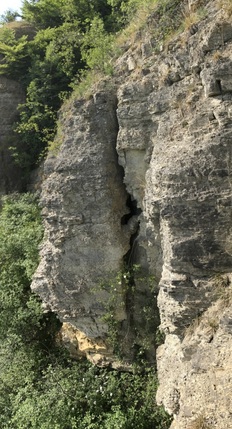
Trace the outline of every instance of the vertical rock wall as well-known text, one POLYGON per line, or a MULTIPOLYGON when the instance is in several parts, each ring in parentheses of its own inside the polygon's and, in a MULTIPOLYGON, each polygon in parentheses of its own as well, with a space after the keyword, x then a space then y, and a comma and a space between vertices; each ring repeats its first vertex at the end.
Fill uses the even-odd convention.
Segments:
MULTIPOLYGON (((45 305, 57 313, 61 321, 73 326, 83 335, 97 342, 99 338, 101 343, 107 332, 107 327, 103 319, 105 304, 109 297, 109 293, 100 287, 103 282, 110 283, 122 267, 122 261, 129 248, 129 234, 122 229, 121 220, 129 211, 126 205, 127 195, 123 182, 123 172, 118 164, 115 146, 118 129, 116 114, 116 97, 114 92, 99 91, 87 102, 83 100, 73 102, 61 113, 62 130, 64 138, 62 147, 57 158, 49 157, 45 165, 45 172, 48 176, 43 188, 42 201, 46 232, 46 240, 43 247, 41 263, 35 277, 32 287, 41 297, 45 305)), ((122 307, 117 313, 118 322, 126 317, 122 307)))
MULTIPOLYGON (((232 22, 215 2, 205 2, 206 17, 174 39, 157 56, 157 47, 152 37, 152 30, 146 34, 146 42, 137 43, 122 56, 116 65, 117 89, 99 89, 90 100, 73 101, 62 113, 63 143, 57 158, 48 158, 45 167, 46 178, 42 196, 46 233, 39 266, 32 287, 42 298, 46 306, 55 311, 63 322, 68 323, 64 336, 82 344, 86 343, 89 355, 97 354, 106 347, 102 342, 107 335, 108 326, 103 322, 104 304, 111 294, 98 288, 102 280, 116 275, 126 257, 129 264, 139 263, 146 274, 152 275, 154 289, 159 288, 158 303, 161 321, 160 328, 166 337, 165 342, 158 350, 157 359, 159 382, 157 398, 174 417, 171 429, 195 429, 201 427, 230 429, 232 416, 231 391, 232 344, 231 337, 232 208, 231 201, 232 87, 231 70, 232 22)), ((148 294, 146 282, 134 278, 136 294, 133 298, 133 322, 142 325, 141 310, 145 308, 145 296, 155 303, 154 293, 148 294)), ((128 321, 127 309, 120 288, 114 315, 123 328, 128 321)))

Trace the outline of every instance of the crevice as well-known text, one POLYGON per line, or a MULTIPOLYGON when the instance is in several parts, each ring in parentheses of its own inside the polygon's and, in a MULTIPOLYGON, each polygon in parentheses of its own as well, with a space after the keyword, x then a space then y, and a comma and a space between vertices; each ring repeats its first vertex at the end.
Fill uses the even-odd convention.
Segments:
POLYGON ((117 147, 117 139, 119 131, 119 124, 117 115, 118 101, 117 97, 115 97, 115 103, 114 107, 115 117, 115 151, 117 158, 117 164, 118 172, 120 177, 127 196, 126 205, 128 212, 121 217, 121 225, 127 232, 130 236, 130 247, 128 251, 123 258, 123 263, 124 267, 132 266, 134 262, 134 258, 139 230, 139 217, 142 212, 141 208, 137 208, 137 201, 127 192, 126 186, 124 182, 125 172, 123 167, 119 164, 118 159, 118 155, 116 145, 117 147))
MULTIPOLYGON (((152 366, 156 367, 156 350, 159 344, 155 334, 160 323, 159 311, 157 305, 157 297, 155 292, 153 283, 156 281, 150 273, 149 265, 146 247, 143 244, 144 235, 143 225, 139 224, 143 222, 142 211, 132 192, 129 193, 125 184, 125 171, 127 167, 127 160, 124 159, 123 167, 118 163, 118 168, 125 191, 126 205, 126 213, 121 218, 121 224, 122 230, 126 237, 129 249, 124 255, 121 262, 122 266, 120 283, 125 313, 126 317, 120 322, 118 333, 118 342, 121 356, 125 361, 130 362, 146 360, 152 366)), ((131 188, 133 183, 129 183, 131 188)))
POLYGON ((129 213, 125 214, 121 219, 121 225, 128 225, 128 224, 130 220, 133 216, 139 216, 142 212, 141 208, 139 208, 138 209, 136 200, 132 200, 131 196, 129 194, 127 200, 126 205, 129 209, 129 213))
MULTIPOLYGON (((118 342, 120 345, 120 351, 122 358, 131 363, 137 359, 145 359, 153 365, 155 365, 155 332, 160 322, 157 310, 156 298, 150 286, 151 278, 146 260, 145 251, 140 242, 141 238, 140 221, 142 222, 142 209, 138 206, 138 202, 134 197, 133 192, 129 193, 125 184, 125 172, 127 160, 125 159, 124 167, 120 166, 119 161, 117 166, 125 192, 126 204, 126 209, 121 219, 121 224, 122 230, 129 243, 129 249, 122 258, 122 266, 120 283, 126 317, 120 323, 120 327, 118 333, 118 342)), ((117 135, 116 137, 115 148, 117 147, 117 135)), ((116 121, 117 119, 117 110, 115 110, 116 121)))
POLYGON ((220 79, 216 79, 216 84, 218 89, 221 94, 222 92, 221 80, 220 79))
POLYGON ((223 101, 223 92, 222 88, 221 81, 220 79, 216 79, 216 87, 219 94, 220 95, 221 95, 223 101))
POLYGON ((124 256, 124 266, 125 266, 130 270, 137 261, 138 264, 138 261, 136 259, 136 252, 138 245, 139 232, 140 226, 139 221, 137 221, 137 228, 135 232, 131 235, 130 240, 130 248, 126 254, 124 256))
POLYGON ((133 363, 136 353, 135 345, 136 345, 135 299, 136 291, 136 281, 134 269, 135 264, 139 262, 136 258, 136 252, 138 244, 140 225, 139 217, 142 212, 141 208, 137 208, 137 201, 130 196, 132 195, 128 194, 126 204, 128 211, 121 219, 121 224, 125 232, 129 237, 129 249, 123 257, 122 286, 124 293, 124 300, 125 310, 127 315, 126 319, 122 322, 120 335, 121 339, 123 358, 133 363))
POLYGON ((129 212, 122 217, 121 220, 121 225, 128 228, 128 232, 130 232, 130 248, 123 258, 124 264, 128 269, 135 263, 135 256, 138 239, 140 224, 139 217, 142 212, 141 208, 139 208, 138 209, 136 200, 132 199, 130 195, 129 195, 127 199, 127 203, 126 204, 128 208, 129 212))

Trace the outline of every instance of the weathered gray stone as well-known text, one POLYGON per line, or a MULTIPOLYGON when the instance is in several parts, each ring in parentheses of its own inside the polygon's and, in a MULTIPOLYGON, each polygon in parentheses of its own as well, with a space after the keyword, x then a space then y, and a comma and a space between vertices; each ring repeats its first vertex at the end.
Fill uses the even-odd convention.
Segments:
MULTIPOLYGON (((70 106, 70 111, 63 112, 63 125, 64 141, 57 159, 50 162, 50 157, 45 164, 45 170, 49 175, 44 185, 42 197, 43 212, 46 228, 46 240, 42 253, 41 263, 35 277, 32 287, 42 298, 44 303, 57 313, 62 321, 68 322, 91 338, 104 337, 106 332, 106 325, 102 319, 105 299, 109 295, 100 290, 100 282, 110 280, 120 269, 123 256, 128 251, 130 234, 123 231, 121 224, 121 219, 128 211, 126 204, 127 195, 122 180, 122 172, 118 164, 115 147, 117 134, 116 101, 114 94, 99 92, 87 102, 79 102, 77 106, 70 106), (72 127, 69 120, 70 112, 72 117, 72 127), (97 296, 93 289, 99 289, 97 296)), ((122 311, 120 318, 125 317, 122 311)))
MULTIPOLYGON (((176 417, 171 428, 185 429, 202 414, 214 427, 229 428, 231 420, 231 400, 228 392, 232 385, 228 380, 228 372, 231 367, 231 340, 228 334, 230 330, 230 318, 223 315, 221 326, 225 320, 225 326, 219 334, 226 337, 225 353, 220 339, 218 344, 217 336, 214 332, 215 316, 212 293, 215 286, 211 279, 219 272, 229 273, 232 267, 231 238, 231 140, 231 114, 230 65, 231 57, 230 45, 223 46, 223 62, 219 55, 206 60, 204 55, 207 32, 212 33, 212 25, 209 21, 209 27, 199 25, 198 32, 191 43, 192 61, 186 69, 185 76, 181 70, 182 80, 167 88, 165 79, 159 86, 159 92, 155 83, 149 94, 144 94, 149 115, 150 123, 146 132, 147 139, 142 150, 152 147, 152 155, 144 180, 144 197, 140 206, 143 210, 140 228, 143 233, 141 243, 146 250, 151 270, 160 276, 157 260, 162 264, 162 270, 158 302, 161 320, 161 328, 166 334, 166 341, 158 353, 158 370, 160 385, 157 396, 158 402, 164 404, 166 409, 176 417), (193 333, 196 343, 192 345, 185 333, 187 327, 192 325, 202 314, 205 322, 202 332, 200 339, 193 333), (195 63, 202 71, 200 77, 203 83, 195 72, 195 63), (217 359, 218 350, 224 355, 219 366, 217 359), (220 384, 225 385, 227 394, 224 399, 220 384), (215 395, 215 389, 220 392, 215 395), (191 68, 193 74, 189 76, 191 68)), ((136 178, 135 167, 124 161, 124 166, 126 173, 125 180, 130 193, 135 196, 136 178)), ((136 89, 130 98, 119 99, 119 109, 126 101, 128 113, 132 104, 134 112, 138 89, 142 87, 141 81, 133 84, 136 89)), ((118 143, 119 154, 121 153, 122 139, 130 131, 132 120, 125 117, 121 119, 123 130, 119 130, 118 143)), ((136 156, 136 139, 131 140, 124 138, 128 143, 127 150, 136 156)), ((207 37, 209 50, 220 46, 213 38, 207 37)), ((217 313, 227 314, 229 310, 221 306, 217 313)), ((145 139, 143 134, 143 139, 137 138, 137 150, 145 139)), ((170 75, 176 69, 171 67, 165 74, 170 75)), ((144 97, 141 93, 142 113, 144 110, 144 97)), ((176 64, 165 58, 165 64, 176 64)), ((143 124, 144 112, 139 121, 143 124)), ((135 117, 134 127, 139 127, 135 117)), ((148 75, 150 80, 155 79, 153 75, 148 75)), ((136 190, 137 201, 140 192, 136 190)), ((160 79, 165 72, 162 68, 160 79)), ((138 171, 142 168, 140 160, 138 171)))
MULTIPOLYGON (((161 322, 159 327, 166 335, 165 343, 157 351, 159 384, 157 399, 174 417, 171 429, 188 429, 195 426, 200 418, 217 429, 231 429, 231 339, 232 205, 232 165, 231 156, 232 140, 231 21, 222 21, 226 36, 221 37, 220 11, 215 2, 205 1, 206 17, 197 23, 197 31, 181 34, 172 40, 166 50, 162 49, 160 55, 146 53, 138 46, 127 50, 116 65, 116 79, 118 83, 116 107, 116 91, 98 91, 89 101, 75 100, 62 115, 64 138, 61 150, 56 160, 49 161, 44 165, 48 175, 42 194, 46 231, 46 237, 41 256, 41 262, 32 285, 47 305, 57 312, 62 321, 66 321, 78 330, 77 338, 83 334, 92 339, 107 335, 108 326, 101 321, 104 310, 102 303, 107 297, 98 290, 97 298, 91 291, 102 279, 119 270, 125 255, 129 264, 139 263, 145 272, 154 276, 153 287, 159 286, 158 302, 161 322), (127 61, 133 55, 136 66, 128 72, 127 61)), ((145 302, 144 295, 148 295, 146 282, 135 278, 136 293, 133 297, 133 322, 142 325, 141 309, 145 302)), ((117 315, 122 327, 129 323, 124 306, 117 315)), ((151 33, 147 30, 146 43, 153 38, 151 33)), ((190 2, 192 8, 197 2, 190 2)))

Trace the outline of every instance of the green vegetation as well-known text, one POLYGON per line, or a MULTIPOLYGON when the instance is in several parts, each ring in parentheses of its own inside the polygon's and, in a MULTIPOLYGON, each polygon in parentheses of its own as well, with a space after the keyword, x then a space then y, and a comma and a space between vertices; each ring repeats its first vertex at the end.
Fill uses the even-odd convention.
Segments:
POLYGON ((60 326, 56 318, 50 313, 43 314, 38 298, 30 291, 31 278, 38 262, 38 247, 43 234, 39 209, 35 197, 29 194, 5 196, 0 217, 0 285, 1 307, 0 332, 0 429, 152 429, 168 429, 170 420, 163 410, 155 405, 155 397, 157 382, 155 370, 147 365, 136 366, 133 372, 119 372, 95 367, 84 360, 77 361, 71 360, 63 349, 56 344, 56 336, 60 326))
POLYGON ((39 211, 35 202, 35 198, 30 195, 20 196, 4 197, 4 203, 0 219, 0 252, 1 318, 0 337, 1 341, 7 334, 7 337, 17 335, 22 339, 26 337, 27 341, 34 337, 37 324, 36 317, 40 318, 41 314, 39 309, 40 305, 34 296, 30 292, 30 285, 31 277, 38 263, 38 244, 42 238, 42 229, 39 211))
MULTIPOLYGON (((22 9, 22 27, 27 21, 34 30, 34 38, 31 30, 29 34, 19 35, 19 31, 12 27, 12 22, 4 24, 0 30, 0 73, 21 82, 26 92, 26 102, 20 106, 19 112, 20 118, 15 128, 15 132, 20 135, 18 146, 12 148, 15 160, 20 166, 29 171, 35 167, 41 155, 45 154, 48 144, 55 138, 57 113, 63 101, 72 90, 73 84, 78 83, 87 69, 96 68, 104 72, 110 72, 107 63, 113 34, 123 25, 121 6, 120 1, 115 4, 106 0, 94 0, 90 2, 86 0, 38 0, 25 0, 22 9)), ((7 22, 12 21, 12 14, 8 13, 2 20, 7 22)))
MULTIPOLYGON (((118 323, 112 316, 117 300, 121 300, 129 315, 126 328, 132 329, 133 355, 139 357, 129 373, 94 367, 87 360, 74 361, 56 340, 61 325, 53 313, 42 313, 40 300, 30 290, 31 279, 38 263, 38 248, 43 236, 40 213, 35 196, 29 194, 4 197, 0 217, 0 295, 1 299, 0 336, 0 428, 5 429, 78 429, 167 429, 171 421, 162 408, 156 406, 155 397, 157 386, 156 370, 145 358, 152 342, 152 351, 159 334, 155 337, 156 322, 152 307, 135 295, 134 276, 140 282, 150 281, 142 278, 135 266, 123 272, 109 287, 116 289, 121 281, 119 293, 112 294, 105 317, 110 326, 109 339, 116 351, 126 338, 121 338, 118 323), (141 303, 138 325, 133 328, 133 316, 141 303)), ((0 74, 20 81, 25 90, 27 100, 19 108, 19 119, 15 127, 15 137, 12 141, 11 149, 16 162, 28 173, 35 167, 49 147, 59 146, 62 132, 59 128, 55 145, 53 140, 57 130, 57 113, 62 103, 78 85, 80 93, 90 83, 93 74, 113 74, 111 59, 118 49, 114 38, 136 15, 141 24, 148 11, 156 4, 164 11, 163 3, 156 0, 40 0, 25 0, 22 9, 23 22, 13 22, 15 15, 12 11, 1 18, 4 24, 0 29, 0 74)), ((169 0, 165 4, 177 4, 177 0, 169 0)), ((125 353, 125 348, 121 347, 120 354, 125 353)), ((150 291, 152 304, 154 291, 150 291)))
POLYGON ((11 10, 13 9, 8 9, 4 14, 0 16, 0 23, 6 23, 13 22, 19 17, 19 13, 16 11, 11 10))
POLYGON ((124 268, 115 276, 101 282, 92 292, 96 294, 97 300, 101 297, 101 302, 104 308, 104 313, 102 320, 108 325, 108 336, 107 343, 112 348, 115 355, 122 361, 129 363, 133 362, 136 363, 149 362, 154 364, 156 348, 163 343, 164 338, 162 333, 158 330, 159 320, 155 295, 155 277, 144 273, 140 265, 136 264, 129 267, 125 262, 124 268))
MULTIPOLYGON (((11 147, 15 161, 28 173, 36 166, 41 157, 45 155, 54 138, 57 128, 57 113, 63 102, 84 79, 88 71, 94 70, 94 74, 113 74, 112 58, 116 56, 124 39, 130 40, 131 32, 135 32, 135 28, 143 26, 149 13, 156 7, 157 23, 154 27, 154 37, 157 41, 156 46, 174 29, 178 27, 180 20, 176 12, 182 0, 94 0, 90 1, 84 0, 24 0, 22 11, 22 21, 14 26, 13 17, 18 15, 10 10, 2 18, 3 25, 0 29, 0 73, 21 82, 26 92, 26 101, 19 107, 19 119, 15 129, 17 145, 13 137, 11 147), (124 29, 124 33, 120 37, 118 32, 124 29)), ((88 76, 87 86, 90 80, 88 76)))

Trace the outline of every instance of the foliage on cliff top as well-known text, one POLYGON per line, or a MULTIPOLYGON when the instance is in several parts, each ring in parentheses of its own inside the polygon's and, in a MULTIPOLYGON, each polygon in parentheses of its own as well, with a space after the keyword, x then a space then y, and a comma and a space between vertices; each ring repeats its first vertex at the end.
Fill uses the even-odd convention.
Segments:
POLYGON ((71 93, 73 86, 79 83, 83 75, 87 69, 93 69, 97 72, 112 73, 113 68, 110 64, 110 59, 114 50, 115 55, 116 44, 112 44, 113 36, 130 23, 138 10, 137 19, 142 23, 143 10, 147 15, 158 3, 159 7, 159 14, 165 14, 172 4, 181 2, 181 0, 96 0, 91 1, 86 0, 24 0, 22 11, 23 22, 17 24, 13 22, 7 23, 0 28, 0 73, 20 81, 26 90, 26 102, 20 106, 19 112, 20 118, 15 128, 18 144, 13 144, 13 154, 16 162, 29 171, 35 167, 41 155, 46 153, 49 142, 53 141, 56 131, 57 113, 64 99, 71 93), (28 34, 24 31, 28 25, 28 34))
POLYGON ((56 115, 64 99, 71 91, 70 82, 78 81, 83 70, 87 67, 91 67, 91 61, 87 53, 91 49, 94 42, 100 40, 107 44, 107 36, 119 29, 118 19, 120 12, 116 6, 112 5, 106 0, 94 0, 90 2, 86 0, 71 0, 67 1, 59 0, 49 0, 29 1, 25 0, 23 4, 22 13, 24 21, 14 26, 13 22, 3 25, 0 29, 0 73, 21 82, 26 92, 26 101, 19 109, 20 119, 14 131, 21 136, 18 139, 19 144, 14 150, 15 160, 22 166, 28 169, 35 167, 40 155, 47 146, 49 141, 53 140, 56 130, 56 115), (25 21, 37 32, 33 37, 24 33, 25 21), (92 32, 92 27, 96 29, 95 39, 89 37, 92 32), (96 27, 95 22, 99 23, 96 27))
POLYGON ((35 197, 29 194, 8 196, 4 198, 0 219, 0 303, 1 308, 0 321, 0 425, 1 429, 124 429, 149 429, 154 426, 158 429, 168 429, 170 420, 163 410, 155 405, 155 396, 157 385, 157 379, 154 369, 145 366, 136 368, 135 373, 121 373, 107 369, 100 369, 84 361, 72 361, 62 349, 56 345, 56 336, 59 325, 54 315, 42 313, 39 300, 30 291, 31 278, 38 262, 38 246, 42 237, 42 230, 40 212, 35 197))

